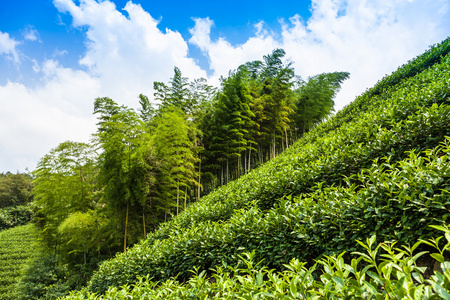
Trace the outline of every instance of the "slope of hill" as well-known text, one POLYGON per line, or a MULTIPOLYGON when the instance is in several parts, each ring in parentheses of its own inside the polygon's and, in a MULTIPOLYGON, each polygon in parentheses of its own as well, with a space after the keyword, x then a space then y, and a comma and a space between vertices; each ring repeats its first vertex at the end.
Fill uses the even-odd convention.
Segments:
POLYGON ((236 265, 243 252, 254 252, 254 261, 264 260, 264 266, 283 270, 293 257, 309 263, 322 255, 358 250, 355 239, 363 240, 375 234, 382 240, 398 240, 403 244, 412 243, 419 238, 427 238, 437 235, 428 225, 444 224, 450 210, 450 205, 447 201, 450 176, 446 145, 439 146, 450 134, 450 55, 450 39, 447 39, 381 81, 328 121, 309 133, 283 154, 239 179, 215 191, 166 224, 128 252, 102 264, 99 270, 91 279, 89 291, 104 292, 107 288, 136 282, 138 276, 146 275, 157 281, 163 281, 178 275, 178 280, 188 280, 192 275, 191 269, 206 270, 223 265, 236 265))
POLYGON ((0 232, 0 299, 17 299, 18 296, 17 285, 27 264, 37 253, 34 243, 36 242, 36 230, 32 224, 19 226, 6 230, 0 232))

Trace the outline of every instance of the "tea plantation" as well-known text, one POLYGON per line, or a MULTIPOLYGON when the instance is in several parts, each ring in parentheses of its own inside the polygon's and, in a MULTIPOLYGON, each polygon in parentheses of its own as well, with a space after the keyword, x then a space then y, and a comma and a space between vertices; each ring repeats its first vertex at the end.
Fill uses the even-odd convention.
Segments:
POLYGON ((445 250, 450 247, 450 232, 446 225, 450 210, 450 161, 448 157, 450 141, 450 39, 447 39, 383 79, 328 121, 307 134, 283 154, 239 179, 215 191, 188 208, 183 214, 166 223, 129 251, 103 263, 93 276, 86 290, 70 296, 75 299, 126 299, 131 298, 160 299, 252 299, 265 298, 284 299, 450 299, 450 264, 445 261, 445 250), (432 270, 435 261, 440 269, 432 270))
POLYGON ((256 299, 260 298, 289 299, 450 299, 450 264, 445 261, 446 251, 450 246, 450 231, 446 225, 450 210, 450 59, 450 39, 447 39, 384 78, 332 118, 307 134, 284 153, 237 180, 218 189, 190 207, 182 214, 166 223, 133 248, 102 264, 85 290, 69 296, 74 299, 123 299, 134 298, 171 299, 256 299))
POLYGON ((19 226, 6 230, 0 232, 0 299, 17 299, 18 296, 17 285, 27 264, 38 252, 36 249, 36 230, 32 224, 19 226))

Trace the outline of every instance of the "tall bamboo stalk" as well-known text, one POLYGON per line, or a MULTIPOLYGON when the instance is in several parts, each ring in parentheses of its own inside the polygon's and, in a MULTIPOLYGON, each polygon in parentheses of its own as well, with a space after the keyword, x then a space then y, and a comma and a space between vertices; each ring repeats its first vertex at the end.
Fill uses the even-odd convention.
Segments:
POLYGON ((126 248, 127 234, 128 217, 129 207, 129 201, 127 201, 126 217, 125 226, 124 243, 124 252, 126 252, 126 248))

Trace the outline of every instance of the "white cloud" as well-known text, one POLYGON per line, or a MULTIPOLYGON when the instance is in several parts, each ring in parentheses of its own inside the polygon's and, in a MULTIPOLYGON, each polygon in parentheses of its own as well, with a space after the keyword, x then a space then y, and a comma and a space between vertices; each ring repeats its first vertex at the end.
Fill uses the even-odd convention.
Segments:
POLYGON ((64 56, 68 54, 68 51, 67 50, 63 50, 55 49, 52 56, 55 57, 64 56))
POLYGON ((426 50, 430 44, 439 42, 450 35, 449 0, 413 0, 409 1, 403 0, 362 1, 358 0, 312 0, 312 16, 306 23, 297 15, 286 21, 280 21, 282 27, 281 38, 277 39, 273 34, 262 30, 261 24, 256 25, 257 33, 241 45, 231 45, 223 38, 213 41, 209 38, 212 22, 208 19, 195 19, 196 25, 191 31, 191 43, 198 46, 206 54, 210 61, 210 67, 214 72, 214 76, 226 74, 229 69, 235 68, 244 62, 257 59, 277 48, 285 49, 288 57, 293 60, 296 73, 304 77, 311 76, 322 72, 347 71, 351 72, 351 79, 347 80, 336 100, 336 108, 340 109, 386 74, 390 73, 403 63, 426 50))
POLYGON ((106 1, 98 2, 91 0, 81 1, 79 7, 69 0, 55 0, 54 2, 59 11, 71 13, 73 20, 73 25, 77 27, 87 27, 86 35, 87 39, 87 51, 80 61, 82 65, 88 67, 91 73, 98 77, 102 87, 101 96, 108 96, 120 103, 132 106, 137 103, 137 97, 140 92, 152 97, 152 86, 154 81, 166 81, 173 76, 173 67, 178 66, 185 76, 191 78, 206 77, 206 72, 199 67, 192 58, 188 58, 188 45, 180 33, 166 29, 164 33, 157 27, 158 21, 152 18, 150 14, 143 10, 141 6, 128 2, 124 9, 128 14, 128 18, 115 8, 113 3, 106 1))
POLYGON ((194 28, 190 30, 192 36, 189 42, 194 45, 198 46, 203 52, 207 54, 210 69, 214 72, 211 79, 216 84, 220 76, 226 76, 229 70, 237 68, 241 64, 261 58, 278 46, 278 44, 272 35, 270 35, 263 29, 264 23, 255 24, 256 36, 249 38, 243 45, 231 45, 226 39, 221 37, 216 41, 211 41, 210 36, 211 27, 215 24, 208 18, 204 19, 196 18, 194 28))
POLYGON ((36 166, 38 159, 65 140, 88 141, 91 133, 95 131, 95 119, 92 115, 92 101, 98 94, 100 87, 97 81, 84 72, 63 68, 55 61, 50 60, 44 62, 40 68, 45 75, 45 83, 42 87, 32 88, 27 87, 22 84, 9 82, 4 86, 0 86, 0 138, 0 161, 1 171, 24 171, 27 166, 32 171, 36 166))
POLYGON ((205 18, 192 18, 195 22, 195 24, 194 28, 190 29, 189 30, 192 36, 189 42, 194 44, 198 46, 201 50, 206 51, 208 51, 208 49, 211 45, 211 41, 210 36, 211 29, 214 25, 214 22, 207 17, 205 18))
POLYGON ((8 33, 4 33, 0 31, 0 55, 5 54, 16 63, 20 62, 19 61, 19 54, 16 48, 19 43, 17 41, 10 37, 8 33))
POLYGON ((23 33, 25 40, 42 42, 40 39, 38 31, 32 26, 27 26, 24 31, 23 33))

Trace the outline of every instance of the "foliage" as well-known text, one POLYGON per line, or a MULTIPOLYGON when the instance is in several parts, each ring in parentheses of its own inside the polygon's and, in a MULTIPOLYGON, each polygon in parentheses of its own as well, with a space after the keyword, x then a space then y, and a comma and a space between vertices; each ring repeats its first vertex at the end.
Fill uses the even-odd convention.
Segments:
POLYGON ((32 204, 36 212, 33 218, 34 223, 38 229, 38 237, 42 243, 43 250, 36 259, 31 262, 21 285, 21 291, 24 299, 38 298, 44 295, 48 298, 59 295, 64 292, 84 284, 97 266, 98 261, 110 256, 108 252, 114 248, 114 232, 111 228, 110 222, 99 204, 99 193, 97 185, 97 180, 98 169, 96 164, 97 156, 95 149, 92 145, 67 141, 61 144, 40 160, 38 167, 33 173, 35 177, 33 194, 35 199, 32 204))
POLYGON ((51 297, 46 297, 48 289, 52 289, 52 286, 60 284, 64 277, 64 269, 58 265, 58 261, 56 256, 52 254, 44 254, 42 251, 34 260, 30 261, 29 265, 25 270, 23 277, 21 279, 19 286, 19 295, 18 299, 39 299, 45 297, 46 300, 51 297))
MULTIPOLYGON (((188 208, 188 212, 161 227, 157 232, 149 237, 150 241, 166 238, 172 232, 179 231, 179 228, 194 227, 207 220, 227 220, 235 209, 241 208, 247 203, 255 199, 265 207, 270 207, 278 198, 291 193, 299 194, 312 191, 318 182, 324 181, 324 185, 338 185, 343 183, 343 176, 349 176, 356 173, 362 168, 370 166, 374 158, 392 155, 391 162, 404 158, 404 151, 414 149, 423 150, 434 147, 450 133, 448 127, 449 109, 446 105, 427 107, 436 101, 443 102, 448 101, 442 90, 446 85, 442 84, 450 74, 444 72, 447 65, 443 64, 439 67, 434 69, 431 77, 429 73, 416 80, 408 80, 404 85, 390 91, 384 103, 379 103, 362 117, 341 125, 325 135, 321 126, 303 138, 283 155, 278 157, 264 166, 243 177, 238 182, 233 182, 203 198, 199 204, 188 208), (416 86, 415 91, 408 95, 409 86, 416 86), (404 109, 409 102, 410 109, 404 109), (431 85, 426 89, 421 87, 431 85)), ((324 124, 334 123, 334 118, 324 124)))
POLYGON ((358 241, 360 251, 352 252, 348 260, 345 259, 346 253, 327 255, 317 259, 312 266, 295 258, 285 265, 285 271, 279 272, 264 265, 264 261, 257 262, 254 251, 241 254, 236 264, 218 266, 208 272, 195 267, 192 271, 193 275, 186 283, 181 283, 174 278, 161 282, 152 281, 150 276, 142 276, 134 283, 108 289, 103 296, 86 292, 71 294, 67 299, 140 299, 144 297, 154 299, 416 299, 448 299, 450 295, 450 263, 445 261, 443 255, 450 247, 450 231, 448 227, 434 226, 434 228, 444 231, 445 235, 432 240, 420 240, 411 246, 395 242, 375 243, 377 237, 373 235, 364 242, 358 241), (424 245, 430 246, 431 254, 430 262, 439 264, 441 269, 433 272, 432 276, 426 277, 426 267, 421 266, 421 261, 430 251, 417 251, 424 245))
MULTIPOLYGON (((93 109, 99 120, 95 146, 68 142, 62 144, 42 159, 36 173, 35 205, 38 213, 35 218, 48 247, 54 247, 59 267, 71 267, 60 274, 72 278, 76 271, 87 277, 87 269, 108 250, 117 251, 122 235, 124 250, 146 235, 146 228, 155 228, 159 222, 176 212, 177 217, 166 223, 129 251, 103 264, 90 282, 89 290, 104 292, 108 287, 131 283, 144 274, 161 281, 177 276, 180 281, 190 280, 192 267, 202 272, 224 264, 235 265, 243 252, 251 252, 256 261, 264 260, 264 267, 283 270, 292 257, 311 263, 320 255, 334 255, 342 250, 353 251, 358 246, 353 240, 368 238, 375 233, 385 241, 398 240, 402 243, 414 242, 417 237, 428 238, 433 234, 426 226, 444 223, 448 214, 448 143, 441 144, 450 133, 449 118, 450 73, 448 52, 449 42, 444 41, 382 80, 334 117, 319 125, 333 110, 333 97, 349 74, 345 72, 319 74, 304 81, 295 74, 290 61, 284 59, 285 51, 278 48, 258 61, 246 63, 223 79, 220 91, 213 97, 207 85, 200 80, 189 83, 177 67, 169 84, 155 82, 155 98, 161 102, 157 110, 153 108, 148 98, 140 94, 141 109, 138 113, 107 98, 96 98, 93 109), (199 199, 202 185, 209 191, 224 183, 229 183, 192 205, 196 188, 199 199), (178 215, 184 197, 184 212, 178 215), (270 163, 254 168, 272 158, 270 163), (97 158, 94 147, 101 150, 97 158)), ((65 292, 72 283, 59 279, 47 289, 47 296, 65 292)))
POLYGON ((37 243, 37 231, 33 224, 29 224, 27 225, 19 226, 6 230, 0 231, 0 299, 18 299, 18 285, 24 271, 29 263, 39 252, 39 246, 37 243))
POLYGON ((0 209, 6 207, 22 205, 26 205, 31 202, 32 198, 31 192, 32 186, 32 178, 30 174, 24 173, 20 173, 14 174, 7 172, 9 173, 0 173, 0 209))
POLYGON ((125 255, 121 255, 110 261, 105 262, 91 280, 90 287, 92 291, 100 291, 108 286, 119 286, 134 281, 138 275, 147 274, 155 280, 164 280, 177 275, 182 281, 189 277, 188 270, 198 265, 202 271, 225 263, 234 264, 240 251, 255 251, 255 257, 259 260, 263 259, 266 266, 282 269, 284 263, 293 258, 307 261, 322 254, 331 254, 344 250, 351 251, 356 249, 355 239, 377 234, 384 240, 398 240, 405 244, 413 242, 417 237, 431 237, 427 225, 439 225, 447 219, 450 206, 447 200, 449 191, 445 189, 450 184, 450 164, 447 156, 449 149, 446 145, 420 155, 412 151, 409 158, 391 165, 388 158, 383 163, 361 171, 358 175, 359 184, 347 182, 348 186, 332 187, 317 186, 315 192, 293 199, 287 198, 276 207, 265 213, 252 204, 247 208, 236 211, 227 222, 211 222, 182 231, 152 245, 148 245, 144 242, 125 255))
POLYGON ((149 135, 145 124, 134 110, 123 107, 119 107, 110 98, 96 98, 94 105, 94 113, 99 115, 100 122, 97 134, 98 144, 102 151, 99 158, 99 183, 103 190, 102 201, 111 216, 116 219, 123 234, 123 248, 125 252, 128 243, 136 242, 139 231, 143 233, 145 229, 140 227, 137 217, 142 213, 153 177, 150 171, 152 167, 149 160, 151 149, 149 145, 149 135), (133 230, 127 230, 131 225, 133 230), (128 223, 129 217, 132 222, 128 223))
POLYGON ((265 264, 279 269, 295 255, 308 261, 320 254, 355 248, 354 239, 368 237, 375 232, 387 240, 399 239, 403 242, 411 242, 413 238, 429 236, 430 232, 422 228, 427 224, 440 224, 447 214, 446 191, 441 189, 448 182, 447 165, 440 172, 439 159, 443 160, 445 147, 423 152, 407 152, 414 149, 421 151, 437 147, 450 134, 448 125, 450 117, 448 102, 450 74, 448 70, 449 58, 445 57, 441 62, 385 90, 383 94, 372 96, 374 104, 366 111, 355 113, 354 118, 345 117, 342 123, 338 116, 307 134, 283 154, 248 174, 203 198, 198 204, 190 206, 183 214, 166 224, 129 252, 103 264, 93 277, 89 286, 92 291, 104 291, 109 285, 118 286, 133 282, 139 275, 149 274, 156 280, 164 280, 178 274, 181 281, 189 278, 189 270, 196 266, 204 270, 222 263, 235 264, 239 251, 255 249, 257 260, 265 258, 265 264), (397 171, 407 175, 402 186, 380 196, 373 187, 389 186, 403 177, 395 175, 397 171), (409 165, 415 166, 410 173, 401 168, 409 165), (373 181, 363 181, 365 174, 371 174, 373 181), (427 178, 434 178, 436 172, 441 179, 429 182, 427 178), (290 200, 281 200, 286 195, 294 195, 290 200), (386 228, 379 226, 384 222, 393 226, 386 228), (416 172, 425 176, 416 178, 416 172), (420 215, 426 212, 423 222, 420 215), (297 228, 294 224, 305 225, 297 228), (345 232, 346 227, 353 232, 345 232), (381 186, 375 185, 378 179, 381 186))
POLYGON ((92 146, 84 143, 79 143, 67 141, 62 143, 39 161, 38 167, 33 173, 35 177, 33 193, 35 198, 33 202, 36 212, 34 219, 37 226, 41 231, 41 236, 45 244, 50 248, 58 246, 60 242, 60 236, 58 232, 58 228, 63 221, 72 213, 80 211, 85 212, 93 208, 94 204, 95 192, 94 188, 96 172, 96 168, 94 164, 96 154, 92 146))
POLYGON ((6 229, 14 227, 20 225, 24 225, 30 221, 33 215, 33 211, 30 205, 20 205, 16 206, 12 206, 0 209, 0 231, 6 229))
MULTIPOLYGON (((59 252, 64 253, 64 257, 58 256, 56 249, 49 249, 36 238, 39 236, 38 231, 32 226, 33 242, 26 245, 20 245, 28 249, 28 256, 27 263, 20 269, 20 278, 17 279, 17 284, 15 287, 15 296, 11 299, 55 299, 62 296, 67 295, 69 291, 77 290, 86 285, 86 281, 97 267, 98 261, 104 259, 103 257, 90 258, 87 262, 79 259, 73 259, 67 264, 67 258, 71 249, 69 246, 63 244, 59 252), (79 261, 75 264, 74 265, 74 261, 79 261)), ((81 243, 80 240, 84 241, 90 237, 85 235, 84 239, 78 235, 83 233, 77 227, 84 227, 83 224, 69 224, 70 221, 82 221, 82 217, 76 215, 87 215, 80 213, 75 213, 73 218, 67 218, 61 226, 68 234, 71 228, 73 232, 73 239, 70 243, 81 243)), ((75 246, 73 251, 77 252, 78 248, 75 246)), ((90 243, 88 247, 94 247, 90 243)))
POLYGON ((333 73, 324 73, 311 77, 306 83, 302 83, 295 91, 298 95, 295 104, 294 122, 297 130, 301 130, 303 133, 308 131, 314 126, 318 124, 327 117, 334 111, 334 103, 333 99, 339 90, 341 85, 349 76, 349 72, 335 72, 333 73))
POLYGON ((242 70, 232 74, 226 79, 222 80, 222 91, 218 93, 212 108, 204 121, 203 128, 206 157, 205 164, 210 171, 216 173, 213 169, 220 170, 220 179, 221 185, 228 183, 231 177, 234 179, 240 177, 241 173, 241 169, 245 169, 247 164, 245 159, 242 167, 240 157, 245 155, 247 150, 252 149, 254 143, 254 138, 250 133, 254 123, 252 119, 254 115, 250 108, 250 104, 252 100, 243 78, 242 70))
POLYGON ((171 211, 171 207, 175 207, 177 216, 182 206, 180 203, 181 199, 185 199, 188 197, 187 189, 199 184, 196 180, 198 175, 195 169, 195 164, 198 160, 194 155, 194 146, 191 140, 193 133, 192 123, 188 121, 186 116, 181 109, 173 106, 168 106, 154 121, 155 127, 152 133, 152 137, 156 159, 160 162, 160 170, 156 185, 157 185, 158 195, 154 198, 158 200, 158 205, 165 214, 175 212, 171 211))
POLYGON ((192 106, 195 104, 189 101, 193 99, 188 96, 189 91, 188 87, 189 85, 188 78, 182 76, 181 72, 179 68, 175 67, 174 70, 174 76, 169 83, 170 86, 165 85, 164 83, 158 82, 154 82, 155 100, 160 101, 161 103, 159 108, 162 110, 171 106, 175 106, 176 108, 181 109, 185 113, 192 110, 192 106))
POLYGON ((272 53, 264 56, 262 61, 249 62, 230 72, 228 78, 223 78, 221 87, 201 124, 203 135, 204 148, 202 164, 205 170, 204 183, 209 187, 216 187, 238 178, 243 174, 247 173, 253 168, 273 158, 291 146, 297 139, 331 114, 334 104, 333 100, 343 81, 348 78, 349 73, 345 72, 324 73, 309 78, 307 82, 296 76, 289 60, 284 59, 285 53, 284 49, 275 49, 272 53))

